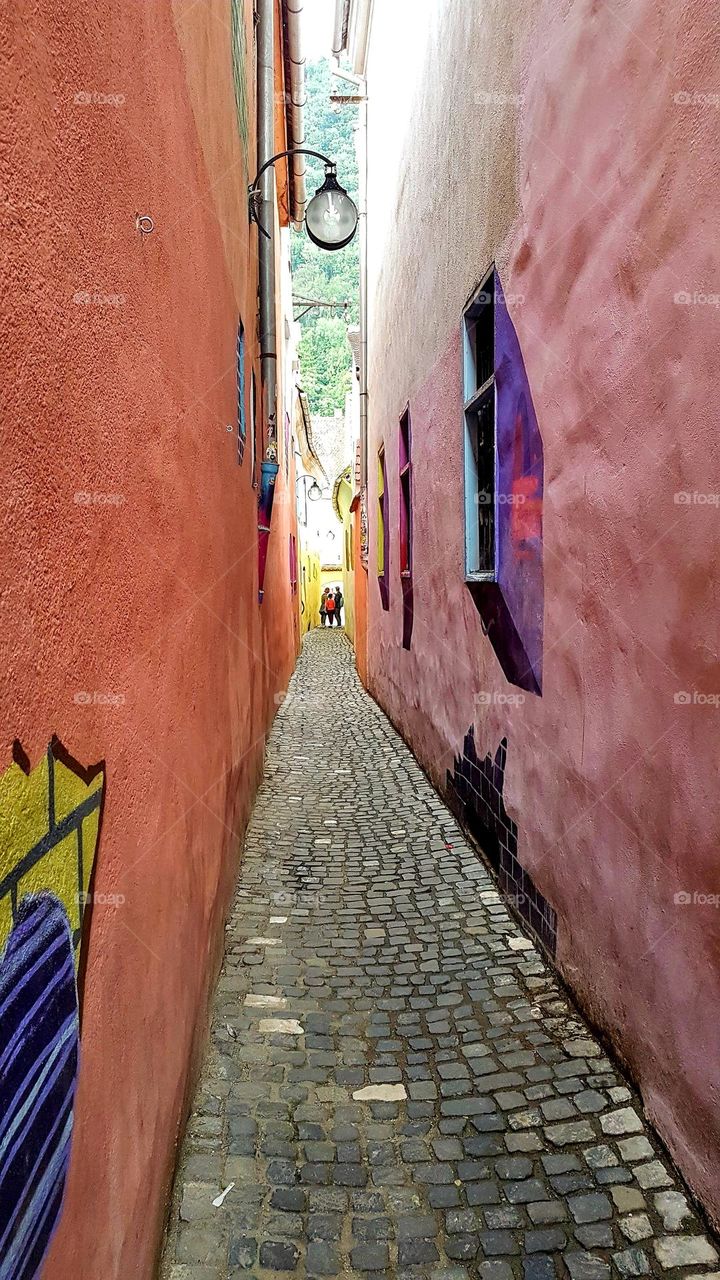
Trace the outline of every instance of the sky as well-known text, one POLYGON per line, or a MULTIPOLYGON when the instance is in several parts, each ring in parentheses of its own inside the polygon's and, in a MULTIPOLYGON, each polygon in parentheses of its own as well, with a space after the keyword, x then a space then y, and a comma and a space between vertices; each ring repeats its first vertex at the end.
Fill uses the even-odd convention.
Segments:
POLYGON ((331 55, 335 6, 335 0, 304 0, 302 17, 304 49, 307 60, 312 61, 331 55))

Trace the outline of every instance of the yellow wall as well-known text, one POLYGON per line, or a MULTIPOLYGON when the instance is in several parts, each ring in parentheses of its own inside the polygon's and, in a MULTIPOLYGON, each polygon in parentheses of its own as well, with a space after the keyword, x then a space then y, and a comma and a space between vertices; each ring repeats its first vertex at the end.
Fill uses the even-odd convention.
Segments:
POLYGON ((319 608, 322 587, 319 554, 304 547, 301 540, 299 560, 299 587, 298 596, 300 615, 300 630, 302 635, 320 623, 319 608))
POLYGON ((6 888, 0 896, 0 954, 8 938, 17 909, 25 895, 48 891, 61 901, 69 920, 78 962, 82 920, 97 843, 104 777, 100 770, 87 782, 62 759, 52 743, 47 752, 29 775, 15 762, 0 777, 0 885, 6 888))
POLYGON ((334 501, 335 508, 342 521, 342 588, 344 599, 344 627, 349 639, 354 643, 355 628, 354 607, 355 597, 353 531, 353 517, 350 509, 353 493, 349 477, 350 468, 346 469, 336 487, 334 501))

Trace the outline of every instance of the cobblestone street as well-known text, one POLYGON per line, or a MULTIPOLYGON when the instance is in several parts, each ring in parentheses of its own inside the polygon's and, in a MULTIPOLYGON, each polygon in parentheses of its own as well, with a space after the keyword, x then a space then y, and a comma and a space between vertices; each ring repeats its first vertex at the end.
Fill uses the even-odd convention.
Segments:
POLYGON ((502 902, 486 869, 392 727, 361 687, 344 633, 310 632, 268 746, 266 773, 249 828, 213 1012, 211 1041, 179 1165, 162 1275, 167 1280, 234 1280, 272 1276, 321 1277, 523 1280, 605 1280, 606 1276, 718 1276, 716 1249, 642 1115, 642 1107, 502 902))

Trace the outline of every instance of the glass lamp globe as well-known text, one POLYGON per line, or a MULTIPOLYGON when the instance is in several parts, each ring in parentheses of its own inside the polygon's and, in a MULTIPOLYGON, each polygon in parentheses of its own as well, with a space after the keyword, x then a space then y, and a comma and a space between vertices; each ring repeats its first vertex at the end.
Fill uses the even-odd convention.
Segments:
POLYGON ((335 250, 343 248, 352 240, 358 226, 358 211, 354 203, 345 190, 338 183, 334 168, 327 167, 323 185, 319 188, 307 207, 305 218, 307 232, 311 240, 319 247, 326 250, 335 250))

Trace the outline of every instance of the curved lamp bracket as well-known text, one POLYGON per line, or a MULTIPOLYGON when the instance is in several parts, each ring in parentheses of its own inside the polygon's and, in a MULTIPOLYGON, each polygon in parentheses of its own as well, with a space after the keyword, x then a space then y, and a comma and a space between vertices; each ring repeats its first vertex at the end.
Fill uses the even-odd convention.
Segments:
POLYGON ((260 233, 270 240, 270 235, 260 220, 260 209, 263 197, 259 184, 261 178, 268 168, 283 158, 298 154, 310 156, 320 160, 326 165, 326 172, 336 173, 336 164, 326 156, 316 151, 304 148, 290 148, 276 154, 266 161, 258 171, 254 180, 250 185, 248 189, 249 211, 250 221, 256 224, 260 233))

